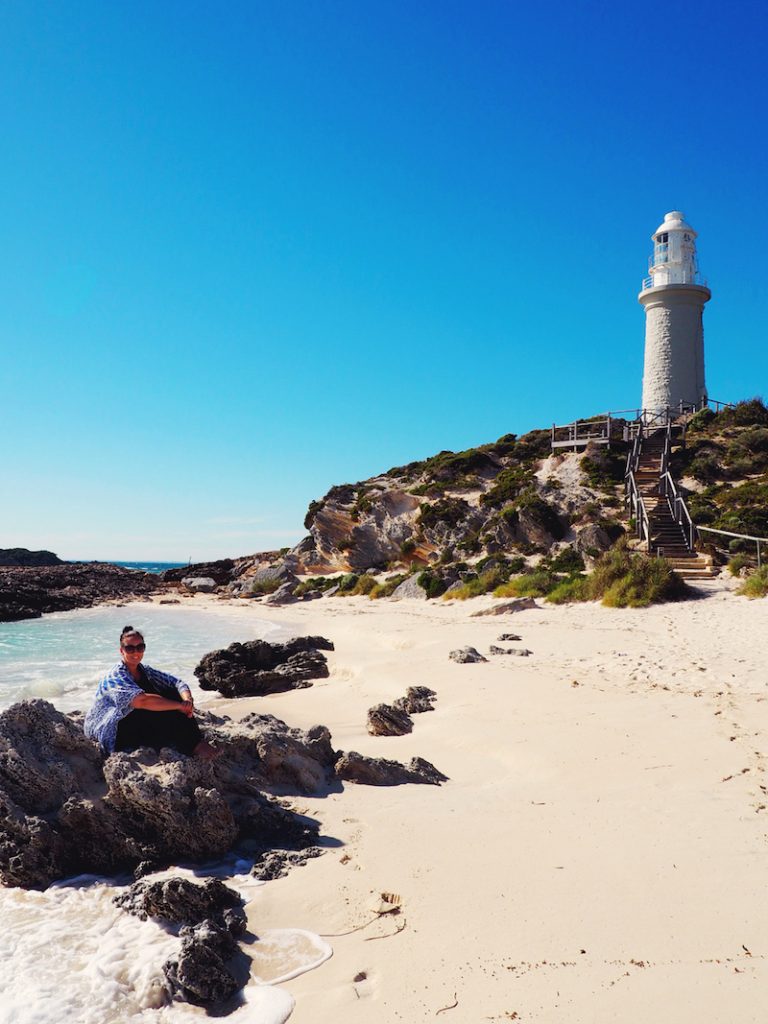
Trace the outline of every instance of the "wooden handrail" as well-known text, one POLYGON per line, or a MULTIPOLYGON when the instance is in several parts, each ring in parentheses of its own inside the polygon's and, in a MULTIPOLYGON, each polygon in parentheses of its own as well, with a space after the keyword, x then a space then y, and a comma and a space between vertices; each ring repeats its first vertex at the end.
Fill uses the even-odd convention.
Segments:
POLYGON ((763 538, 721 530, 709 527, 700 526, 696 528, 700 532, 708 532, 726 536, 738 539, 742 539, 752 541, 756 543, 757 555, 757 563, 759 569, 762 565, 760 544, 768 545, 768 538, 763 538))
POLYGON ((660 478, 660 490, 667 497, 675 521, 686 531, 686 527, 683 521, 683 513, 687 522, 687 530, 690 550, 694 550, 697 537, 697 529, 686 506, 685 501, 670 473, 666 471, 660 478))

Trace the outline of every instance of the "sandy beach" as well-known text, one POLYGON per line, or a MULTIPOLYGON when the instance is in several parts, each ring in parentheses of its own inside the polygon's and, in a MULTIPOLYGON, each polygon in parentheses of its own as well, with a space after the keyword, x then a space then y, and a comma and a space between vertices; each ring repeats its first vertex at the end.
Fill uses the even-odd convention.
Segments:
POLYGON ((286 985, 296 1000, 292 1024, 445 1020, 469 1024, 482 1021, 648 1022, 759 1021, 768 1009, 768 920, 765 750, 768 727, 768 689, 762 642, 768 622, 768 603, 737 598, 724 583, 713 581, 696 601, 641 610, 614 610, 595 605, 539 607, 512 615, 472 617, 493 599, 451 603, 330 599, 278 609, 253 604, 254 614, 334 641, 330 677, 305 690, 236 701, 205 697, 206 707, 238 717, 250 710, 271 713, 300 728, 322 723, 330 727, 335 748, 406 761, 417 754, 451 778, 444 786, 367 787, 350 784, 321 798, 294 800, 334 843, 323 856, 258 890, 249 911, 254 933, 286 921, 330 938, 333 959, 286 985), (435 711, 415 716, 412 735, 371 738, 365 728, 367 709, 419 683, 437 691, 435 711), (488 664, 462 665, 449 661, 448 651, 471 643, 485 654, 502 632, 517 632, 530 657, 489 656, 488 664), (400 897, 400 913, 378 915, 382 892, 400 897))

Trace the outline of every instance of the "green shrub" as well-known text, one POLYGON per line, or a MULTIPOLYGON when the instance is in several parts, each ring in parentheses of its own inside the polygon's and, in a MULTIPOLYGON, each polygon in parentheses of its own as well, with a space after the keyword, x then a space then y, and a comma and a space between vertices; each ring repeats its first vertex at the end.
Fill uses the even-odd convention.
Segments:
POLYGON ((749 557, 744 553, 736 555, 730 559, 727 565, 729 571, 732 576, 738 576, 742 569, 750 564, 749 557))
POLYGON ((503 470, 496 476, 493 486, 481 496, 480 503, 498 507, 516 498, 527 488, 531 486, 534 480, 534 472, 530 467, 523 465, 516 465, 503 470))
POLYGON ((377 582, 374 576, 368 574, 364 574, 357 577, 352 574, 348 577, 342 577, 340 584, 339 596, 350 597, 364 595, 370 595, 371 591, 377 586, 377 582), (351 584, 342 585, 343 581, 349 579, 351 584), (354 583, 350 581, 354 578, 354 583))
POLYGON ((695 479, 707 484, 713 483, 723 478, 723 473, 719 456, 713 449, 700 450, 690 462, 687 469, 688 474, 695 479))
POLYGON ((495 597, 542 597, 549 593, 560 582, 554 574, 543 569, 537 569, 533 572, 512 578, 507 582, 497 587, 493 592, 495 597))
POLYGON ((369 598, 374 599, 389 597, 394 591, 404 580, 408 578, 408 574, 402 573, 393 576, 381 583, 375 583, 368 593, 369 598))
POLYGON ((496 567, 480 574, 476 577, 465 580, 462 586, 444 595, 448 599, 464 600, 493 592, 508 578, 509 570, 505 567, 496 567))
POLYGON ((467 534, 463 540, 458 543, 457 547, 468 554, 476 554, 481 550, 481 546, 479 531, 475 531, 467 534))
POLYGON ((716 414, 711 408, 705 407, 695 414, 688 423, 687 429, 688 433, 694 432, 699 432, 706 429, 712 422, 715 418, 716 414))
POLYGON ((614 449, 608 450, 604 449, 593 455, 586 455, 581 459, 580 466, 590 486, 595 489, 613 491, 616 485, 623 481, 626 463, 626 452, 618 451, 614 449))
POLYGON ((432 569, 426 569, 417 576, 417 582, 425 591, 428 599, 436 598, 442 595, 447 588, 446 582, 437 574, 432 569))
POLYGON ((545 559, 546 567, 555 573, 560 573, 571 574, 583 572, 585 568, 585 564, 582 555, 573 547, 570 546, 563 549, 554 556, 545 559))
POLYGON ((447 497, 430 504, 426 503, 421 503, 417 524, 424 528, 434 527, 439 523, 444 523, 451 527, 455 527, 470 513, 470 507, 464 499, 447 497))
POLYGON ((400 552, 404 557, 408 557, 414 553, 416 549, 416 542, 412 539, 407 539, 400 544, 400 552))
POLYGON ((620 541, 600 558, 588 579, 590 596, 594 599, 601 599, 607 607, 644 607, 653 603, 682 599, 690 595, 690 589, 681 577, 674 573, 666 560, 662 558, 650 558, 630 551, 624 542, 620 541))
POLYGON ((738 402, 735 407, 722 410, 718 415, 718 426, 768 426, 768 409, 760 397, 738 402))
POLYGON ((358 583, 359 577, 356 573, 348 573, 338 578, 336 582, 339 588, 338 594, 342 594, 352 591, 358 583))
POLYGON ((551 603, 558 604, 587 601, 591 599, 589 579, 583 576, 578 576, 559 582, 546 596, 546 601, 551 603))
POLYGON ((294 592, 295 596, 300 597, 313 590, 325 591, 336 585, 338 581, 336 578, 322 577, 313 577, 299 583, 294 592))
POLYGON ((768 596, 768 566, 762 566, 747 578, 737 592, 742 595, 751 598, 763 597, 768 596))
POLYGON ((716 499, 719 506, 720 514, 715 524, 717 528, 736 533, 741 533, 763 537, 768 536, 768 483, 759 481, 749 481, 745 483, 719 491, 716 499))
POLYGON ((516 502, 518 511, 526 510, 528 517, 543 528, 556 540, 562 539, 566 530, 554 507, 547 502, 534 491, 530 490, 523 493, 516 502))
POLYGON ((311 528, 317 514, 323 508, 323 502, 319 500, 312 500, 309 505, 307 513, 304 520, 304 528, 308 530, 311 528))

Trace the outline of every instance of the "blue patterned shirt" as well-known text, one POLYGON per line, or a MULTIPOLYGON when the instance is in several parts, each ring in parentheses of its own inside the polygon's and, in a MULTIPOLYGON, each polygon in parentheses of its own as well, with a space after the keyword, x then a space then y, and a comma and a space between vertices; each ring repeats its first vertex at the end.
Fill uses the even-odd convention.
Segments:
MULTIPOLYGON (((146 692, 133 678, 125 664, 121 662, 114 666, 99 684, 93 704, 86 716, 84 724, 85 734, 98 742, 105 754, 114 752, 119 722, 133 710, 132 703, 137 696, 146 692)), ((177 691, 180 695, 191 692, 188 684, 171 675, 142 664, 142 668, 150 682, 161 692, 177 691)))

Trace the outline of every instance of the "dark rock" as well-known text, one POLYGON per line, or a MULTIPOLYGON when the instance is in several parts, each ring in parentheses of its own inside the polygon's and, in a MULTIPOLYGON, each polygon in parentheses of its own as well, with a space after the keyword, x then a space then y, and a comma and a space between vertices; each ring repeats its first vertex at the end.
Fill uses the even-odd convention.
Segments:
POLYGON ((385 736, 403 735, 411 732, 413 728, 413 723, 408 713, 391 705, 381 703, 369 709, 367 717, 367 730, 370 735, 385 736))
POLYGON ((479 617, 484 616, 510 614, 525 610, 532 609, 537 607, 535 600, 532 598, 527 597, 515 599, 510 601, 503 601, 488 608, 472 613, 472 617, 479 617))
POLYGON ((239 894, 217 879, 209 879, 203 886, 183 877, 174 877, 153 882, 139 881, 134 883, 124 892, 114 898, 114 904, 145 921, 149 916, 178 924, 196 925, 208 919, 223 919, 225 910, 242 907, 242 900, 239 894))
POLYGON ((219 587, 231 581, 237 565, 233 559, 225 559, 212 562, 190 564, 182 567, 166 570, 160 574, 163 581, 176 583, 180 582, 186 577, 211 577, 219 587))
POLYGON ((321 637, 299 637, 284 643, 271 643, 261 640, 231 644, 227 649, 210 652, 203 657, 194 672, 203 690, 217 690, 227 697, 261 695, 310 686, 312 679, 328 677, 329 673, 326 659, 319 649, 333 650, 333 643, 321 637))
POLYGON ((25 548, 14 548, 4 549, 0 548, 0 566, 31 566, 35 567, 57 565, 63 564, 61 559, 52 552, 45 550, 32 551, 25 548))
POLYGON ((177 605, 181 603, 179 599, 175 598, 167 598, 163 599, 160 599, 158 603, 161 605, 177 605))
POLYGON ((260 856, 254 864, 251 874, 259 880, 268 881, 287 876, 292 867, 303 866, 310 860, 321 855, 324 851, 319 847, 309 847, 300 851, 271 850, 260 856))
POLYGON ((258 840, 262 847, 303 848, 316 842, 317 826, 271 801, 258 787, 309 792, 321 790, 332 781, 335 758, 327 728, 317 727, 304 733, 268 716, 254 716, 242 727, 222 718, 209 725, 214 716, 199 715, 204 733, 218 742, 223 754, 213 765, 166 750, 161 755, 145 748, 132 754, 118 753, 103 761, 97 745, 83 735, 81 725, 41 700, 15 704, 0 716, 0 877, 5 885, 44 888, 59 878, 85 873, 112 875, 137 868, 143 873, 182 860, 201 862, 222 855, 240 840, 258 840))
POLYGON ((0 621, 14 621, 39 617, 44 613, 90 607, 105 601, 119 599, 126 600, 139 598, 164 589, 163 581, 156 575, 109 564, 95 563, 66 563, 61 565, 41 566, 0 567, 0 621))
POLYGON ((511 633, 503 633, 497 638, 499 642, 521 641, 521 636, 511 633))
POLYGON ((523 657, 528 656, 532 653, 530 650, 524 649, 510 649, 502 648, 491 644, 489 650, 492 655, 510 655, 523 657))
MULTIPOLYGON (((242 987, 226 963, 237 950, 228 945, 228 932, 216 924, 207 921, 190 930, 183 929, 181 951, 164 964, 164 972, 175 998, 200 1006, 214 1006, 228 1000, 242 987)), ((229 943, 234 944, 230 937, 229 943)))
POLYGON ((461 649, 452 650, 449 654, 449 658, 458 663, 472 663, 485 662, 488 660, 473 647, 468 646, 461 649))
POLYGON ((407 689, 405 697, 396 699, 393 703, 394 708, 407 712, 409 714, 423 713, 434 710, 433 706, 437 696, 435 691, 423 686, 407 687, 407 689))
POLYGON ((371 758, 353 751, 342 754, 336 764, 336 775, 344 781, 367 785, 382 786, 391 786, 409 783, 420 783, 438 785, 447 780, 447 776, 438 771, 430 762, 418 757, 413 758, 407 766, 399 762, 380 758, 371 758))
MULTIPOLYGON (((333 774, 333 769, 337 756, 331 745, 331 734, 325 726, 317 725, 305 731, 291 727, 273 716, 250 713, 237 723, 227 722, 215 731, 221 745, 226 751, 226 758, 218 771, 231 768, 241 773, 246 769, 254 783, 263 788, 294 791, 306 794, 323 792, 333 774)), ((259 824, 251 831, 258 835, 259 824)), ((258 808, 261 815, 264 808, 258 808)))

